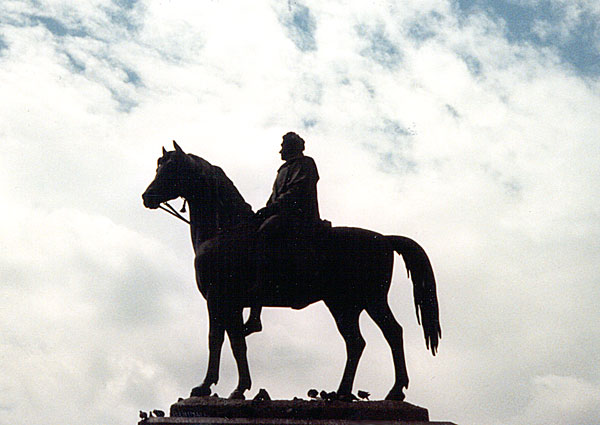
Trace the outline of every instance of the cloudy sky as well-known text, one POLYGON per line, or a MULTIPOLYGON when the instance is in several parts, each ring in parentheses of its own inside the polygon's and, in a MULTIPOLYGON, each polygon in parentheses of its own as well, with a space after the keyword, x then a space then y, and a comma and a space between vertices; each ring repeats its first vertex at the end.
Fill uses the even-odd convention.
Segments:
MULTIPOLYGON (((0 9, 0 345, 0 424, 132 424, 139 409, 167 408, 201 381, 206 370, 206 303, 195 288, 192 250, 186 225, 161 212, 143 209, 140 196, 153 177, 161 147, 175 138, 183 148, 221 166, 255 210, 265 204, 278 166, 280 136, 291 129, 303 135, 320 171, 319 194, 322 215, 337 225, 350 225, 414 238, 427 250, 437 275, 443 337, 436 358, 428 353, 415 318, 410 284, 398 257, 389 302, 404 330, 410 383, 406 401, 429 408, 431 420, 449 420, 462 424, 594 424, 600 415, 600 261, 600 143, 600 7, 595 0, 420 0, 363 2, 184 0, 1 0, 0 9)), ((344 344, 323 304, 302 310, 266 309, 263 314, 264 331, 248 338, 253 390, 265 387, 274 398, 304 397, 308 388, 335 390, 344 366, 344 344)), ((360 323, 368 344, 354 386, 382 399, 393 383, 391 355, 379 331, 365 314, 360 323)), ((217 393, 227 396, 236 384, 235 366, 226 343, 217 393)))

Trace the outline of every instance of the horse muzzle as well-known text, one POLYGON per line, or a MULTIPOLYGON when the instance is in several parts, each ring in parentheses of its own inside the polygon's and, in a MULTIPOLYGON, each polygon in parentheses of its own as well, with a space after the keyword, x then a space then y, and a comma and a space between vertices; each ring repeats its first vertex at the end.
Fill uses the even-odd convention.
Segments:
POLYGON ((156 196, 154 196, 145 192, 142 196, 144 206, 147 208, 152 209, 157 209, 161 203, 160 199, 156 196))

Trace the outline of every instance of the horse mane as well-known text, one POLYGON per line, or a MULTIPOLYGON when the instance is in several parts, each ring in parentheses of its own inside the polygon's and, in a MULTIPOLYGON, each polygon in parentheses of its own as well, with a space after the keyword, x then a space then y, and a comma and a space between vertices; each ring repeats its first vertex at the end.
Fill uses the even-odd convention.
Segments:
POLYGON ((254 214, 252 208, 244 199, 233 183, 221 168, 212 164, 200 157, 193 154, 187 154, 192 161, 196 173, 200 174, 212 191, 219 221, 219 227, 225 228, 239 224, 245 221, 254 214))

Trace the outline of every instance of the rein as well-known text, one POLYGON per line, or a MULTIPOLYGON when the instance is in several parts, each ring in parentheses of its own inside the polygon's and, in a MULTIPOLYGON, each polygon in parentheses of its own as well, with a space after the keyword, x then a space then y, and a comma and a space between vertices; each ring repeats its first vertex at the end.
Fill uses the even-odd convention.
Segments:
MULTIPOLYGON (((168 213, 185 222, 189 225, 191 224, 190 221, 185 218, 176 211, 168 202, 166 202, 162 203, 167 207, 169 208, 165 208, 162 204, 157 207, 168 213)), ((184 204, 184 209, 185 207, 185 202, 184 204)), ((184 210, 181 211, 184 212, 184 210)))

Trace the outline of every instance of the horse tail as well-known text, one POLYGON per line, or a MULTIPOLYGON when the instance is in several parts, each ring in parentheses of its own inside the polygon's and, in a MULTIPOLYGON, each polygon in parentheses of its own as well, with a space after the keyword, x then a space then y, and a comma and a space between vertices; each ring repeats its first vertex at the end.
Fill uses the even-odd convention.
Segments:
POLYGON ((418 322, 423 328, 424 335, 427 348, 431 350, 432 354, 435 356, 441 334, 441 329, 439 321, 439 310, 436 292, 436 283, 432 267, 429 259, 426 253, 422 247, 412 239, 401 236, 387 236, 386 238, 391 244, 393 250, 403 257, 407 272, 413 283, 413 291, 416 314, 418 322))

